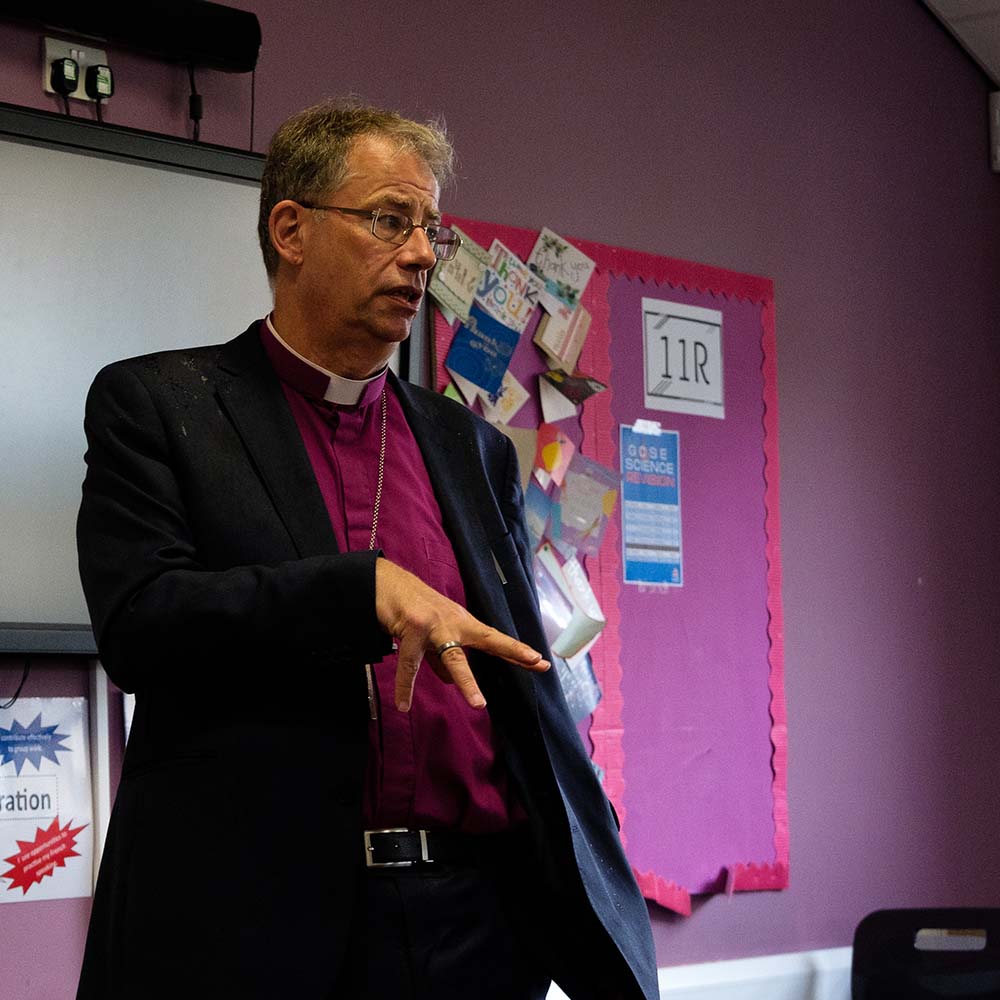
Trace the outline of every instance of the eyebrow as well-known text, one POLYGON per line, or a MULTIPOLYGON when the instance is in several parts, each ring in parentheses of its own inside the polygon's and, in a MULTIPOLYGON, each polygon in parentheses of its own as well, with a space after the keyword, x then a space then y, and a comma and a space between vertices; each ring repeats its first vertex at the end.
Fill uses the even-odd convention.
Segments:
MULTIPOLYGON (((401 197, 389 196, 381 200, 388 207, 400 212, 405 213, 412 217, 418 207, 414 200, 401 197)), ((432 209, 427 214, 425 221, 429 221, 435 224, 440 223, 442 217, 439 211, 432 209)))

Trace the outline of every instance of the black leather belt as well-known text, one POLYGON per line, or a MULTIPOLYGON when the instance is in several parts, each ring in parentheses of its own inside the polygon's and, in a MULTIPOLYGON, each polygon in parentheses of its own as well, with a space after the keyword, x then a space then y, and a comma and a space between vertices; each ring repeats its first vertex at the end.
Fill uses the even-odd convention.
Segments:
POLYGON ((507 834, 477 835, 401 828, 364 831, 365 864, 370 868, 408 867, 436 863, 485 863, 500 860, 511 847, 511 837, 507 834))

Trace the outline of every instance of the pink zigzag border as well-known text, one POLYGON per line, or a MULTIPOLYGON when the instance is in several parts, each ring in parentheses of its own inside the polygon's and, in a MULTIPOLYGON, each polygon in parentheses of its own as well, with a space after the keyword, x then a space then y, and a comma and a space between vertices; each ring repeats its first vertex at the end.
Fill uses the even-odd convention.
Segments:
MULTIPOLYGON (((608 330, 609 308, 607 297, 609 274, 752 301, 761 305, 765 506, 769 664, 775 860, 766 862, 735 862, 728 867, 726 892, 787 888, 789 881, 789 838, 787 792, 787 722, 784 689, 784 635, 781 582, 776 333, 774 320, 773 281, 766 278, 588 241, 564 237, 596 262, 597 268, 584 296, 594 330, 608 330)), ((605 772, 604 786, 622 821, 622 840, 626 843, 620 644, 616 581, 607 579, 608 571, 620 577, 620 531, 616 518, 611 518, 603 545, 606 556, 601 560, 588 560, 588 572, 608 621, 592 655, 593 666, 604 695, 594 714, 589 732, 595 761, 605 772)), ((579 367, 609 387, 607 391, 591 398, 583 409, 584 450, 599 462, 613 468, 617 463, 611 405, 612 399, 610 337, 601 338, 605 346, 600 352, 595 348, 596 337, 587 338, 579 367)), ((526 260, 538 235, 536 231, 473 220, 448 218, 485 247, 496 237, 522 258, 526 260)), ((691 915, 690 891, 653 872, 634 872, 644 896, 681 915, 691 915)), ((453 330, 437 312, 434 333, 437 354, 436 383, 439 390, 449 382, 443 363, 453 330)))

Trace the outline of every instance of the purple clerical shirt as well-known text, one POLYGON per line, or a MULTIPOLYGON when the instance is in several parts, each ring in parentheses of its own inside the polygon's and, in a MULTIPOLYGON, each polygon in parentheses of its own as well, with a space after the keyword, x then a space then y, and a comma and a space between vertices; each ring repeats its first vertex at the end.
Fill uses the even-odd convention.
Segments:
MULTIPOLYGON (((312 364, 283 342, 269 319, 261 323, 261 340, 278 376, 299 429, 320 488, 340 551, 369 549, 378 475, 383 391, 387 402, 385 463, 375 545, 388 558, 464 607, 465 593, 455 556, 418 446, 385 373, 360 383, 343 379, 312 364)), ((425 662, 418 674, 410 712, 397 711, 394 698, 395 653, 373 666, 377 691, 377 718, 369 722, 369 750, 363 809, 367 829, 398 826, 486 833, 508 829, 522 813, 510 790, 487 712, 470 708, 455 686, 443 683, 425 662)))

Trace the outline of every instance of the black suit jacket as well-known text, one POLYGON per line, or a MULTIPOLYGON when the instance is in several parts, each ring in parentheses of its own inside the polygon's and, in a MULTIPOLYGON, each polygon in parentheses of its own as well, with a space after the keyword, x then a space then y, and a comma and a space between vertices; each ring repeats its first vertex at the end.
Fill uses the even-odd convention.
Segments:
MULTIPOLYGON (((228 345, 148 355, 108 366, 96 377, 87 402, 88 466, 78 524, 80 569, 103 664, 116 684, 136 694, 136 710, 95 899, 79 997, 173 996, 210 987, 243 997, 322 997, 335 977, 350 926, 357 882, 368 719, 363 664, 381 658, 390 643, 374 616, 375 553, 340 553, 298 430, 254 325, 228 345)), ((469 656, 535 836, 538 892, 525 909, 545 917, 554 977, 575 997, 609 996, 593 987, 609 970, 622 996, 656 996, 655 967, 646 911, 620 846, 614 819, 572 723, 554 671, 537 676, 474 652, 469 656)), ((461 571, 471 612, 495 627, 547 652, 537 609, 514 450, 507 438, 458 404, 398 381, 394 385, 424 458, 461 571)))

